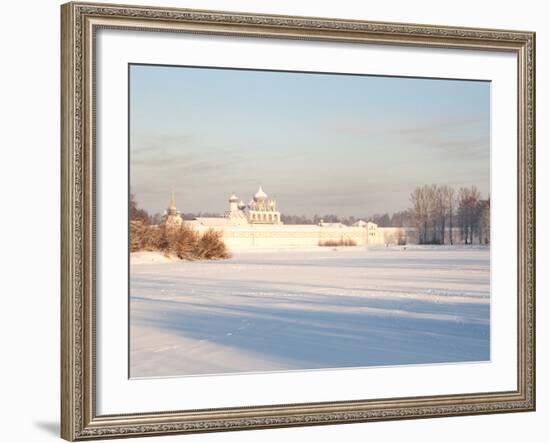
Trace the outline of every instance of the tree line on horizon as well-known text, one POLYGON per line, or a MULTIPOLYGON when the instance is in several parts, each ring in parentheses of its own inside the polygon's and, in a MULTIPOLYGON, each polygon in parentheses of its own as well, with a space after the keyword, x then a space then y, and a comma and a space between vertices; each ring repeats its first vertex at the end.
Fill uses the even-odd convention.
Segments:
POLYGON ((490 198, 482 199, 481 193, 476 186, 466 187, 461 187, 457 190, 447 185, 431 185, 417 186, 410 195, 411 208, 389 214, 390 213, 376 214, 365 217, 342 217, 332 214, 321 216, 315 215, 311 218, 304 216, 281 215, 281 220, 287 224, 318 224, 322 221, 330 223, 340 223, 350 226, 360 220, 371 222, 381 227, 415 227, 418 232, 418 240, 420 244, 455 244, 459 242, 466 244, 473 244, 475 240, 480 244, 488 244, 490 240, 490 198))
POLYGON ((414 224, 418 231, 420 244, 455 244, 457 239, 465 244, 473 244, 475 239, 481 244, 488 244, 490 240, 490 198, 482 199, 481 194, 476 186, 462 187, 457 190, 447 185, 432 185, 417 186, 410 195, 411 209, 414 224), (458 230, 458 239, 455 238, 455 230, 458 230))
MULTIPOLYGON (((461 187, 457 190, 448 185, 432 185, 417 186, 410 195, 411 208, 390 214, 386 213, 362 217, 349 216, 343 217, 333 214, 307 216, 281 214, 281 221, 288 225, 298 224, 341 223, 350 227, 360 220, 374 223, 381 227, 415 227, 418 232, 418 243, 423 244, 453 244, 460 242, 467 244, 473 244, 475 240, 480 244, 488 244, 490 240, 490 198, 482 199, 481 193, 476 186, 466 187, 461 187)), ((130 220, 140 220, 148 224, 155 225, 162 223, 162 215, 158 214, 150 215, 143 209, 138 208, 134 195, 130 194, 130 220)), ((183 220, 192 220, 198 217, 221 217, 220 213, 182 213, 183 220)))

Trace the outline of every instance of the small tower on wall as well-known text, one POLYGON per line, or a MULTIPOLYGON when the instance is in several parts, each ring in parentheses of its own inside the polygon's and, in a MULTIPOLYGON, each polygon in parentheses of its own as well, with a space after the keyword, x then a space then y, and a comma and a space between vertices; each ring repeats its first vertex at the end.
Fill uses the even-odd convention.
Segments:
POLYGON ((238 225, 242 225, 249 224, 244 213, 243 210, 245 207, 244 203, 233 193, 229 198, 229 209, 225 212, 224 217, 230 220, 232 224, 238 225))
POLYGON ((179 227, 183 225, 183 219, 180 212, 177 209, 175 201, 175 195, 173 191, 172 192, 171 199, 171 203, 169 207, 165 212, 164 219, 164 223, 168 229, 175 228, 179 227))
POLYGON ((229 198, 229 211, 231 212, 235 212, 239 210, 238 205, 239 205, 239 201, 238 197, 234 194, 229 198))

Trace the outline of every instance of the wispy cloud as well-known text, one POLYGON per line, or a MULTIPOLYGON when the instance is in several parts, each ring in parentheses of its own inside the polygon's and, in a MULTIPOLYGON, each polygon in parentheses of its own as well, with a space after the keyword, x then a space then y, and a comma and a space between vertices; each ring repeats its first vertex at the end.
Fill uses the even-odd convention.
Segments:
POLYGON ((143 67, 132 72, 141 79, 132 83, 132 106, 130 168, 132 188, 143 206, 153 212, 162 210, 171 189, 175 189, 183 210, 224 211, 228 194, 234 192, 247 201, 261 183, 271 195, 277 197, 282 208, 295 213, 332 212, 331 208, 343 215, 362 213, 394 211, 407 206, 411 188, 421 183, 442 183, 479 186, 483 191, 489 188, 490 123, 488 82, 470 82, 373 77, 289 74, 234 71, 143 67))
POLYGON ((402 115, 395 115, 390 118, 376 115, 360 119, 351 117, 344 120, 338 119, 327 124, 337 132, 345 136, 384 139, 386 143, 399 143, 412 149, 421 147, 423 153, 438 152, 453 157, 484 157, 488 158, 490 145, 488 116, 484 114, 467 115, 461 114, 455 114, 432 117, 415 114, 404 114, 402 115))

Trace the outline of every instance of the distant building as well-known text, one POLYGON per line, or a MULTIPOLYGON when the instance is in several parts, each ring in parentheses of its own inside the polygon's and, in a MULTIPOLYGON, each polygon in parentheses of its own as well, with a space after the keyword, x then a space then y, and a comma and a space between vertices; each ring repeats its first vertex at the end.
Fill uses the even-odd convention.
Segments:
POLYGON ((267 195, 260 186, 257 192, 246 206, 238 197, 233 194, 229 199, 229 210, 225 212, 225 217, 233 221, 237 224, 282 224, 281 215, 276 206, 276 201, 272 199, 268 199, 267 195))
POLYGON ((175 200, 175 195, 172 191, 171 199, 171 203, 165 212, 163 218, 163 222, 167 228, 175 228, 179 227, 183 225, 183 219, 180 212, 177 210, 175 200))
POLYGON ((360 220, 352 226, 348 226, 342 223, 325 222, 321 220, 319 224, 285 225, 281 220, 281 214, 274 199, 270 199, 261 186, 247 205, 233 193, 228 200, 229 206, 222 217, 197 217, 193 220, 184 221, 176 207, 173 193, 171 205, 165 213, 164 222, 167 226, 174 227, 180 226, 185 223, 200 232, 204 232, 211 229, 221 232, 224 241, 230 249, 235 250, 258 248, 272 248, 276 249, 291 248, 314 248, 331 244, 364 246, 373 245, 396 245, 416 242, 415 228, 380 228, 374 223, 360 220))

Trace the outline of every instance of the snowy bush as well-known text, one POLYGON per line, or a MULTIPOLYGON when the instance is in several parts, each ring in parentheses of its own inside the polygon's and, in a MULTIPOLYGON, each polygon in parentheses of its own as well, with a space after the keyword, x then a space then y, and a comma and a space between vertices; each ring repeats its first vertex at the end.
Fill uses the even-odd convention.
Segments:
POLYGON ((198 240, 196 250, 199 258, 212 259, 219 259, 228 258, 229 254, 225 244, 221 237, 221 233, 213 230, 214 229, 209 229, 208 231, 202 234, 198 240))
POLYGON ((167 229, 165 225, 149 225, 141 221, 132 221, 130 224, 130 248, 131 252, 142 251, 159 251, 169 255, 174 255, 181 259, 185 260, 218 259, 229 258, 230 256, 226 246, 221 237, 221 233, 211 230, 201 234, 190 227, 185 225, 175 228, 167 229))
POLYGON ((335 247, 336 246, 356 246, 357 244, 353 239, 347 238, 343 238, 339 240, 331 240, 319 241, 319 246, 335 247))

